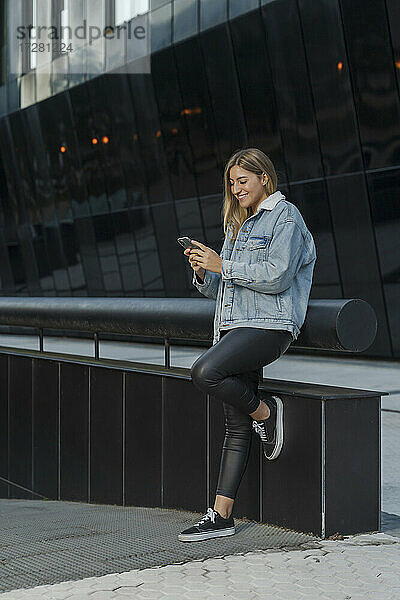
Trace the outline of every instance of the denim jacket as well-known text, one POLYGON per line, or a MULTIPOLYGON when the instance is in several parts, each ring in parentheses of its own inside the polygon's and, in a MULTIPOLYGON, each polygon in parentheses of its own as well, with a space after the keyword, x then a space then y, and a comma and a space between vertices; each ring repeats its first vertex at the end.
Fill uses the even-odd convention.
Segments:
POLYGON ((314 240, 304 221, 300 212, 294 204, 290 203, 279 190, 260 203, 256 212, 245 220, 239 231, 235 243, 230 240, 230 232, 226 235, 220 254, 222 261, 221 274, 206 270, 203 284, 193 272, 193 285, 206 297, 216 300, 216 306, 214 320, 213 345, 220 341, 220 329, 224 330, 239 327, 254 327, 268 329, 283 329, 291 332, 293 340, 297 339, 306 315, 314 268, 317 256, 314 240))

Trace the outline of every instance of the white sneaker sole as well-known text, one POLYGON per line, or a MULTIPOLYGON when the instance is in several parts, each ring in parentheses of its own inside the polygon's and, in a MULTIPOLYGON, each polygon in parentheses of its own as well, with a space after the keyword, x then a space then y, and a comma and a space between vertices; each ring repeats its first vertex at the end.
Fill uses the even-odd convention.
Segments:
POLYGON ((178 534, 178 540, 183 541, 199 541, 216 537, 220 537, 227 536, 235 534, 235 527, 228 528, 214 531, 206 532, 202 532, 191 534, 178 534))
POLYGON ((273 460, 277 458, 281 451, 283 444, 283 404, 281 399, 276 396, 271 396, 275 399, 277 407, 276 424, 276 443, 273 452, 268 456, 266 455, 264 449, 264 456, 269 460, 273 460))

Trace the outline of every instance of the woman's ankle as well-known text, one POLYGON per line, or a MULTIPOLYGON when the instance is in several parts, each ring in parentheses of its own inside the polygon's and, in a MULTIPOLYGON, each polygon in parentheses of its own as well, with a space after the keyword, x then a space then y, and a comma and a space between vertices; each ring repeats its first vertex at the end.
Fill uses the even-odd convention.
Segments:
POLYGON ((232 512, 233 508, 234 500, 231 498, 220 495, 216 495, 215 503, 213 508, 225 519, 229 518, 232 512))
POLYGON ((227 519, 229 518, 232 512, 232 510, 230 511, 224 511, 220 509, 215 509, 214 507, 214 511, 215 510, 219 513, 222 518, 227 519))
POLYGON ((263 420, 268 419, 270 415, 270 411, 269 407, 264 401, 260 400, 260 403, 258 407, 254 412, 248 414, 253 418, 253 419, 259 421, 263 420))

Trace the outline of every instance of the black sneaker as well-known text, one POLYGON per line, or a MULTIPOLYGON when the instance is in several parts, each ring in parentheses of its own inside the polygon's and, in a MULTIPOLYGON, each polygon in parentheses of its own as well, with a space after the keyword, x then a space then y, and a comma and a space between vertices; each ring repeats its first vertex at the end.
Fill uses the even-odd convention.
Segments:
POLYGON ((260 437, 263 445, 263 451, 266 458, 270 460, 277 458, 281 451, 283 443, 283 404, 281 399, 277 396, 266 396, 265 398, 261 398, 269 407, 271 412, 269 417, 267 419, 259 421, 253 420, 253 427, 260 437))
POLYGON ((233 535, 235 532, 234 520, 231 514, 229 518, 225 519, 216 511, 213 508, 209 507, 206 514, 193 526, 183 531, 177 536, 180 541, 197 541, 217 537, 233 535))

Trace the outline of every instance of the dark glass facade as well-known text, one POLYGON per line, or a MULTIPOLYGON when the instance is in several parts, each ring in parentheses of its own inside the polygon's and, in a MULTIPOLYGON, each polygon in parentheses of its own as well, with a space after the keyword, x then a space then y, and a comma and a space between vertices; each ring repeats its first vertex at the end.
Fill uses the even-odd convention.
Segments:
POLYGON ((232 152, 242 147, 259 146, 275 163, 281 192, 300 209, 316 241, 318 255, 311 298, 362 298, 372 305, 379 319, 376 340, 365 356, 400 357, 400 14, 397 0, 362 1, 308 0, 247 1, 179 0, 169 3, 156 2, 152 48, 151 74, 106 74, 75 85, 23 109, 16 110, 12 86, 0 88, 4 115, 0 120, 0 291, 1 295, 58 296, 199 296, 191 284, 191 270, 175 238, 183 234, 199 240, 219 251, 223 241, 221 214, 223 165, 232 152))

